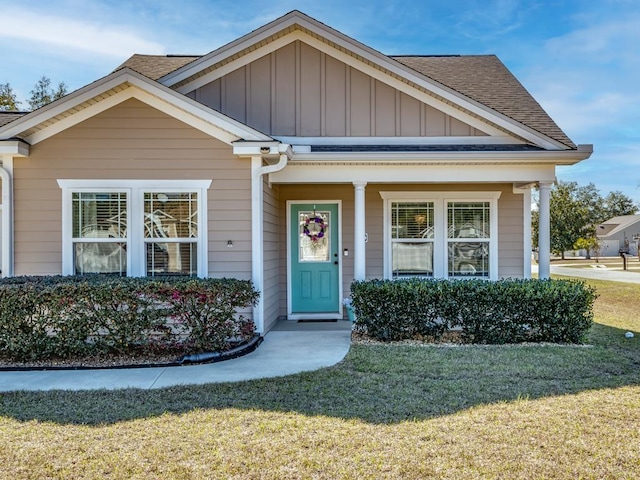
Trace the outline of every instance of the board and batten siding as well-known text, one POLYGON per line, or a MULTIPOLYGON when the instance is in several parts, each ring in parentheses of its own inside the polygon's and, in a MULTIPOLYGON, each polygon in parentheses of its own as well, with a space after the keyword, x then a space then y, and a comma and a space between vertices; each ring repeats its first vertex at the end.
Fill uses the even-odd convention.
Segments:
POLYGON ((431 136, 482 136, 486 134, 474 128, 300 41, 296 41, 191 92, 188 96, 260 131, 274 136, 335 137, 349 136, 408 137, 431 136))
MULTIPOLYGON (((366 203, 366 232, 368 236, 366 247, 366 275, 368 279, 384 278, 384 235, 383 214, 384 202, 380 195, 380 191, 412 191, 435 192, 476 191, 500 191, 501 195, 498 201, 498 278, 522 278, 524 274, 523 253, 523 195, 513 193, 513 184, 425 184, 421 185, 405 184, 368 184, 365 189, 366 203)), ((343 297, 350 296, 350 285, 353 280, 354 216, 354 185, 336 184, 308 185, 280 185, 280 215, 285 223, 286 217, 287 201, 322 200, 342 200, 342 248, 351 252, 347 258, 342 255, 343 297)), ((280 315, 287 315, 287 292, 286 269, 287 262, 286 239, 286 229, 284 225, 279 235, 281 260, 280 301, 280 315)))
POLYGON ((137 100, 131 99, 45 140, 33 146, 29 157, 16 159, 14 163, 15 233, 15 275, 37 275, 60 274, 62 269, 62 194, 56 179, 132 179, 146 180, 213 179, 208 194, 208 270, 211 277, 251 278, 251 186, 250 161, 236 158, 229 146, 137 100), (233 240, 234 249, 227 248, 227 240, 233 240))

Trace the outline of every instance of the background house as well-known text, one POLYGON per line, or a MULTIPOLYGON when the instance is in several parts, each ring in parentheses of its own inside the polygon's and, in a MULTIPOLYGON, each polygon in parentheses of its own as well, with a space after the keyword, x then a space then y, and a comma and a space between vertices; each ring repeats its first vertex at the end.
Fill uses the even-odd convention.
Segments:
POLYGON ((632 255, 638 255, 638 242, 640 239, 640 215, 627 215, 612 218, 599 225, 596 230, 596 236, 600 245, 600 250, 599 254, 602 256, 618 256, 620 249, 628 248, 628 253, 632 255))

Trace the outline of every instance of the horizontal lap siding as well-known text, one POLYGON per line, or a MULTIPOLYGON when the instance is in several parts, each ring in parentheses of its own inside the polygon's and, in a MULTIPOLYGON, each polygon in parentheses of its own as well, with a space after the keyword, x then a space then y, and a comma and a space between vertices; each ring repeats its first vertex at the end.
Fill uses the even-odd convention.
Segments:
POLYGON ((209 275, 213 277, 231 276, 244 279, 251 279, 250 163, 233 157, 231 147, 136 100, 129 100, 33 146, 29 158, 17 159, 14 163, 15 215, 15 271, 17 275, 40 274, 60 274, 62 259, 62 216, 61 191, 56 179, 131 179, 150 180, 209 179, 213 180, 208 196, 209 275), (228 239, 234 239, 234 250, 227 249, 228 239))
POLYGON ((280 244, 280 232, 284 228, 285 220, 279 208, 279 186, 269 187, 265 179, 263 184, 264 200, 264 273, 262 294, 264 301, 264 327, 266 332, 272 327, 280 314, 281 285, 280 281, 282 272, 280 258, 281 253, 280 244))
MULTIPOLYGON (((423 191, 427 192, 468 191, 502 191, 501 196, 498 202, 498 249, 499 253, 498 270, 498 277, 514 277, 521 278, 523 274, 523 196, 513 193, 512 184, 484 184, 480 185, 460 184, 433 185, 381 184, 368 184, 365 189, 366 205, 366 232, 368 236, 366 247, 366 274, 368 279, 384 278, 384 248, 383 201, 380 195, 380 191, 423 191)), ((349 296, 350 286, 353 279, 354 219, 354 186, 350 185, 280 185, 280 209, 282 228, 279 236, 281 261, 280 299, 280 315, 287 314, 287 293, 286 268, 287 257, 286 244, 286 202, 290 200, 301 201, 308 200, 342 200, 342 247, 350 250, 350 256, 342 257, 343 267, 343 296, 349 296)))
POLYGON ((499 201, 499 276, 502 278, 522 278, 524 274, 524 220, 523 216, 524 204, 524 195, 520 194, 514 194, 512 189, 505 189, 499 201))
POLYGON ((367 253, 367 278, 383 278, 383 203, 379 193, 380 191, 501 191, 501 195, 498 201, 498 274, 499 278, 512 277, 522 278, 523 274, 523 195, 514 194, 512 184, 475 184, 425 185, 389 185, 371 184, 366 187, 367 212, 366 229, 368 234, 367 253))

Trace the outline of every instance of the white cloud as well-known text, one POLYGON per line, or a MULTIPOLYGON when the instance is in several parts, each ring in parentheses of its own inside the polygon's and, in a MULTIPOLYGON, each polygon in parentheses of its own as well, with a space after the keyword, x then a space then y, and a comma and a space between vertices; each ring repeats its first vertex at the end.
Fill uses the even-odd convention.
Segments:
POLYGON ((546 45, 548 51, 567 58, 589 60, 590 62, 607 64, 613 61, 618 61, 628 64, 640 64, 640 57, 637 53, 637 46, 640 42, 640 30, 638 26, 640 22, 640 16, 632 14, 624 19, 613 19, 600 23, 596 23, 569 33, 549 40, 546 45))
POLYGON ((0 38, 10 39, 42 45, 51 49, 72 49, 97 55, 115 58, 125 58, 135 52, 154 54, 164 54, 164 47, 158 43, 144 39, 137 32, 122 27, 83 20, 75 20, 66 16, 59 16, 40 14, 21 9, 4 9, 3 16, 13 19, 9 22, 4 22, 0 32, 0 38))

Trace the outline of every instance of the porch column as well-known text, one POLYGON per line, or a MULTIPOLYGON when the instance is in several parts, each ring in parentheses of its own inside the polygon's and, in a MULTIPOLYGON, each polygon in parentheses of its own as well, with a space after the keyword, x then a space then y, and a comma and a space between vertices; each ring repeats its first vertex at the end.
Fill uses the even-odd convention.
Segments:
POLYGON ((538 279, 550 279, 550 255, 551 251, 550 240, 550 194, 551 182, 539 182, 539 221, 538 244, 538 266, 539 270, 538 279))
POLYGON ((13 156, 8 156, 0 155, 0 176, 2 189, 0 210, 1 214, 1 244, 2 246, 0 254, 1 260, 0 264, 1 270, 1 277, 12 277, 14 274, 14 266, 13 219, 13 185, 12 181, 13 173, 13 156))
POLYGON ((365 188, 368 182, 360 181, 354 181, 353 184, 355 189, 354 208, 354 280, 364 280, 366 277, 366 242, 365 219, 365 188))

